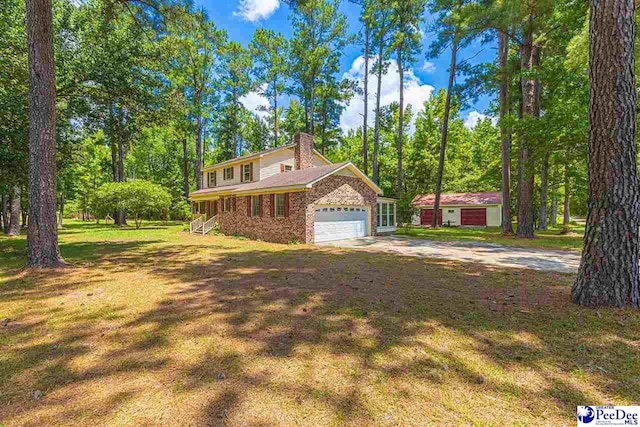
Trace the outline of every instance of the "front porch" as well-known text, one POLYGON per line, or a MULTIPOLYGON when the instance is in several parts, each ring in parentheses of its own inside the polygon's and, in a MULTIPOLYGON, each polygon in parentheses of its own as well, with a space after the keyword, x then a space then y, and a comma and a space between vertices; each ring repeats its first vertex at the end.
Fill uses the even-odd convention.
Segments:
POLYGON ((190 234, 199 234, 206 235, 213 229, 218 220, 218 213, 220 208, 219 197, 212 197, 211 199, 207 200, 192 201, 191 205, 192 215, 192 219, 190 223, 190 234))

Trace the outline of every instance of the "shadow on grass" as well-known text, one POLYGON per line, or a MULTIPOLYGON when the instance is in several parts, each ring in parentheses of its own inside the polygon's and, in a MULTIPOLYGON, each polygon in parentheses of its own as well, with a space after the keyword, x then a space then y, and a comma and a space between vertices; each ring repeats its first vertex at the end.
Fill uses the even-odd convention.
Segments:
MULTIPOLYGON (((195 418, 197 424, 214 425, 241 419, 243 406, 251 394, 267 390, 273 399, 328 408, 332 423, 377 424, 370 396, 363 396, 373 377, 388 385, 391 392, 415 399, 409 407, 418 408, 425 403, 411 393, 411 384, 441 387, 453 381, 463 385, 470 394, 499 396, 503 401, 513 401, 532 417, 546 413, 550 402, 556 403, 555 411, 572 415, 579 404, 597 404, 592 393, 579 389, 567 376, 573 372, 584 371, 596 391, 640 402, 640 390, 628 380, 640 374, 640 357, 634 343, 639 340, 640 315, 629 311, 606 312, 603 319, 594 311, 580 309, 569 304, 569 276, 388 255, 279 245, 276 250, 245 249, 240 242, 219 244, 219 238, 210 237, 184 244, 157 245, 155 241, 99 244, 75 243, 62 246, 64 255, 77 261, 94 260, 87 274, 102 274, 115 281, 119 274, 135 269, 177 285, 150 309, 136 312, 135 307, 114 307, 111 322, 118 326, 100 340, 109 343, 89 369, 73 367, 76 359, 93 351, 90 342, 105 331, 103 323, 85 313, 68 321, 60 338, 44 345, 29 333, 43 326, 38 322, 4 333, 3 342, 16 342, 18 333, 25 338, 17 348, 7 348, 0 379, 8 384, 30 372, 46 393, 98 380, 117 378, 123 374, 155 375, 174 386, 173 393, 197 393, 215 389, 195 418), (316 353, 326 354, 333 362, 349 359, 353 373, 341 372, 336 381, 347 384, 338 392, 298 377, 295 381, 276 381, 279 372, 260 371, 255 363, 281 367, 296 362, 312 364, 316 353), (176 367, 175 345, 213 338, 223 347, 188 360, 187 367, 176 367), (532 369, 546 385, 536 388, 501 377, 518 369, 532 369), (453 340, 446 345, 432 341, 442 334, 451 334, 453 340), (482 356, 483 363, 468 358, 469 352, 482 356), (225 372, 233 381, 220 381, 219 372, 225 372), (125 310, 134 310, 134 315, 118 315, 125 310), (491 366, 488 372, 478 366, 491 366)), ((57 418, 84 415, 87 422, 104 422, 124 404, 142 397, 146 391, 120 384, 106 400, 91 401, 78 394, 68 396, 75 401, 72 409, 56 401, 43 401, 57 418)), ((61 283, 57 276, 52 284, 43 286, 30 276, 5 282, 0 290, 0 301, 20 299, 41 300, 73 290, 80 283, 61 283)), ((36 305, 25 317, 43 318, 43 308, 36 305)), ((25 410, 36 407, 38 402, 21 402, 25 410)), ((491 421, 480 417, 473 420, 462 417, 460 422, 491 421)), ((256 419, 246 425, 269 425, 256 419)))

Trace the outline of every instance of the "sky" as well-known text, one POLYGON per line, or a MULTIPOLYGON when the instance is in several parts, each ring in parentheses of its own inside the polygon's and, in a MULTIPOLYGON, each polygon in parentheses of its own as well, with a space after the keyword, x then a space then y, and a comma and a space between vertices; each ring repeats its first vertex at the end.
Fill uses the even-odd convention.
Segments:
MULTIPOLYGON (((279 0, 195 0, 196 6, 205 8, 210 19, 218 27, 227 31, 230 39, 239 42, 246 47, 252 39, 254 31, 258 28, 267 28, 281 33, 288 38, 292 36, 292 27, 288 18, 291 12, 290 8, 279 0)), ((448 82, 448 69, 450 61, 450 51, 446 51, 438 58, 426 59, 426 54, 418 55, 418 59, 405 73, 405 104, 412 104, 415 111, 419 111, 424 103, 434 92, 446 87, 448 82)), ((361 46, 348 46, 343 52, 340 66, 340 75, 362 81, 364 66, 361 46)), ((491 61, 496 57, 496 47, 492 44, 482 44, 477 40, 459 54, 460 61, 467 60, 472 64, 491 61)), ((343 130, 356 129, 362 125, 363 102, 362 96, 354 96, 341 116, 340 125, 343 130)), ((399 100, 399 81, 396 64, 392 61, 389 70, 382 80, 381 101, 383 106, 399 100)), ((461 112, 467 127, 471 128, 486 115, 491 99, 485 96, 475 101, 471 101, 469 107, 461 112)), ((359 20, 360 6, 343 0, 339 10, 347 17, 350 33, 357 33, 361 27, 359 20)), ((242 101, 246 108, 259 114, 257 107, 261 105, 268 106, 268 101, 255 93, 249 93, 242 101)), ((432 16, 426 15, 424 29, 423 50, 424 52, 436 36, 427 29, 434 20, 432 16)), ((375 96, 375 88, 370 88, 369 107, 373 108, 375 96)), ((373 120, 372 110, 368 116, 373 120)))

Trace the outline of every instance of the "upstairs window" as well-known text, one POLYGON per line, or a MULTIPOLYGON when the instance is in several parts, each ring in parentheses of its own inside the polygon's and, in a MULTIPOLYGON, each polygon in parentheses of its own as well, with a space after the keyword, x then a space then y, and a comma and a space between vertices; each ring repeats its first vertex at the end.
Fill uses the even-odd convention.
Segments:
POLYGON ((216 175, 217 175, 215 171, 208 173, 208 187, 215 187, 217 184, 216 179, 216 175))
POLYGON ((234 167, 224 168, 224 180, 232 180, 234 175, 233 173, 234 167))
POLYGON ((280 164, 280 171, 281 173, 286 172, 292 171, 294 166, 285 164, 280 164))
POLYGON ((252 163, 248 164, 242 165, 243 181, 246 182, 252 181, 252 163))

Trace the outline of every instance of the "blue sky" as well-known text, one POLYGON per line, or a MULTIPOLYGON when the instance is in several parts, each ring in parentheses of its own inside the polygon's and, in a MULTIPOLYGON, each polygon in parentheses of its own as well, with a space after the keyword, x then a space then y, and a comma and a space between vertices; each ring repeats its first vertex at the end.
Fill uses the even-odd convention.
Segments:
MULTIPOLYGON (((288 18, 291 12, 288 6, 277 0, 195 0, 196 7, 205 7, 209 17, 218 27, 227 30, 229 38, 247 46, 251 40, 256 29, 262 27, 272 29, 281 33, 288 37, 292 36, 292 28, 288 18)), ((438 58, 427 60, 424 54, 411 67, 406 76, 405 89, 405 96, 407 103, 420 104, 429 97, 432 91, 446 87, 448 79, 449 50, 438 58)), ((362 54, 360 46, 349 46, 343 51, 340 74, 352 78, 361 79, 364 61, 356 61, 362 54)), ((494 45, 483 45, 478 41, 461 52, 460 59, 474 58, 469 62, 475 63, 491 61, 495 58, 496 51, 494 45)), ((359 125, 362 103, 362 99, 353 99, 341 119, 341 125, 345 130, 359 125)), ((397 73, 392 68, 383 81, 382 99, 383 104, 396 100, 399 86, 397 73)), ((492 99, 482 97, 462 113, 470 127, 485 113, 492 99)), ((361 6, 343 0, 340 9, 347 17, 350 31, 356 33, 360 28, 359 15, 361 6)), ((250 109, 266 103, 265 99, 260 99, 257 94, 253 94, 245 99, 245 106, 250 109)), ((434 19, 426 15, 425 34, 423 43, 425 51, 435 36, 427 31, 428 26, 434 19)), ((420 108, 419 104, 413 108, 420 108)))

